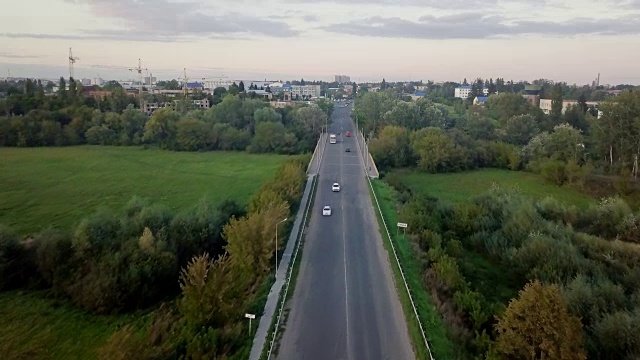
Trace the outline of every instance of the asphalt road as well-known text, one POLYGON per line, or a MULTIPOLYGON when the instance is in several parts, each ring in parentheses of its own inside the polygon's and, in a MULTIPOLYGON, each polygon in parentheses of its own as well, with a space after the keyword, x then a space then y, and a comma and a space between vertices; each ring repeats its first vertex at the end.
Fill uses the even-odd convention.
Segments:
POLYGON ((354 126, 349 116, 349 108, 335 107, 330 133, 341 133, 336 144, 327 144, 320 168, 316 196, 304 245, 301 266, 293 296, 288 306, 289 313, 276 358, 284 360, 365 360, 388 359, 407 360, 415 358, 411 345, 405 319, 395 286, 387 252, 383 246, 364 173, 361 157, 354 137, 345 137, 346 131, 354 132, 354 126), (332 216, 322 217, 322 208, 325 204, 332 207, 332 216), (331 185, 337 181, 341 186, 341 192, 331 192, 331 185), (344 152, 349 147, 351 152, 344 152))

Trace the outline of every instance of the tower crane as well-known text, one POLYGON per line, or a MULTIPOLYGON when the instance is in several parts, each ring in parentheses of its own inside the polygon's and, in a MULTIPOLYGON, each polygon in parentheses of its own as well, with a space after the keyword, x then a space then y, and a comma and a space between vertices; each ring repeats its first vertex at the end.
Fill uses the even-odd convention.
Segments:
POLYGON ((68 58, 69 62, 69 69, 70 79, 74 77, 74 65, 77 60, 80 60, 80 58, 76 57, 73 56, 72 52, 72 48, 69 48, 69 54, 68 58))
POLYGON ((143 68, 141 64, 141 60, 139 57, 138 66, 133 68, 129 67, 112 66, 102 65, 89 65, 93 68, 98 68, 118 70, 127 70, 133 72, 137 72, 138 74, 139 88, 139 92, 140 108, 142 108, 143 100, 143 88, 142 73, 143 69, 148 75, 148 68, 143 68))

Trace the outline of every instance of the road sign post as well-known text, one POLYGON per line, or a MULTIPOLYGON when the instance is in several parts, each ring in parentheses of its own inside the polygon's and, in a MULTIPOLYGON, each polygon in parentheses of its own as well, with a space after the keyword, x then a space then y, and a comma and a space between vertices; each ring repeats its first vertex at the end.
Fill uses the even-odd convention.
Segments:
POLYGON ((249 335, 251 335, 251 325, 252 319, 255 319, 255 314, 251 314, 247 313, 246 312, 245 317, 249 319, 249 335))
POLYGON ((398 235, 398 230, 399 228, 403 228, 403 233, 406 237, 406 228, 409 226, 407 225, 409 224, 405 223, 398 222, 397 224, 396 235, 398 235))

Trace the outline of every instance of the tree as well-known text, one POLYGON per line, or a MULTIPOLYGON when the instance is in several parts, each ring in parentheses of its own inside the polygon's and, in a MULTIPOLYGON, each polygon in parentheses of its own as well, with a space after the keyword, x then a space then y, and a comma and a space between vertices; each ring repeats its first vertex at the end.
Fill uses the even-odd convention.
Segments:
POLYGON ((245 92, 245 86, 242 80, 239 84, 238 87, 240 93, 245 92))
POLYGON ((150 119, 147 122, 145 126, 143 138, 144 142, 157 143, 162 148, 172 148, 176 131, 176 124, 179 119, 179 115, 170 109, 161 109, 154 112, 150 119))
POLYGON ((413 156, 410 144, 410 140, 409 133, 406 128, 390 125, 382 129, 378 137, 371 140, 370 146, 371 152, 378 166, 382 168, 395 167, 402 167, 412 165, 413 161, 413 156))
POLYGON ((385 90, 387 89, 387 85, 385 80, 384 77, 381 83, 380 90, 385 90))
POLYGON ((418 159, 418 168, 423 171, 432 173, 458 170, 464 166, 464 154, 462 149, 451 139, 447 135, 444 130, 437 128, 429 127, 417 131, 413 135, 411 141, 411 146, 418 159))
POLYGON ((539 130, 534 118, 530 115, 517 115, 508 119, 504 127, 504 140, 509 143, 516 145, 523 146, 527 144, 532 138, 538 134, 539 130))
POLYGON ((530 104, 520 94, 500 93, 490 96, 486 104, 489 114, 493 118, 497 119, 503 124, 513 116, 526 114, 529 110, 530 104))
POLYGON ((518 298, 511 300, 507 309, 495 326, 498 336, 493 350, 506 359, 542 359, 577 360, 586 359, 586 354, 583 346, 584 342, 581 323, 579 318, 569 313, 566 301, 557 285, 544 285, 537 280, 526 285, 524 289, 520 291, 518 298))
POLYGON ((562 114, 563 104, 563 93, 562 84, 556 83, 552 89, 551 98, 552 102, 550 114, 554 120, 556 124, 560 122, 562 114))
POLYGON ((488 95, 491 95, 496 93, 497 92, 497 88, 495 82, 494 84, 492 77, 489 81, 488 90, 488 95))
POLYGON ((282 116, 278 113, 271 107, 266 107, 258 109, 254 112, 254 120, 256 125, 263 122, 271 122, 278 123, 282 121, 282 116))
POLYGON ((186 117, 179 120, 176 124, 176 138, 179 149, 190 151, 203 150, 208 148, 210 140, 210 127, 202 121, 192 118, 186 117))
POLYGON ((280 149, 284 141, 286 130, 283 124, 278 122, 261 122, 256 125, 256 130, 249 149, 252 152, 258 153, 279 152, 280 149))

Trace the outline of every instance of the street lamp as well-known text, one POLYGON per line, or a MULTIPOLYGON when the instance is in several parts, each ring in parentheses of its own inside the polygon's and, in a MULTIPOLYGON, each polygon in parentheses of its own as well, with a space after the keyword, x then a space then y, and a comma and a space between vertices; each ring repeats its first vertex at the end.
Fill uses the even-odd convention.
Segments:
POLYGON ((277 244, 278 246, 278 233, 277 228, 278 230, 278 225, 288 220, 288 218, 286 218, 276 224, 275 229, 276 236, 275 239, 275 276, 277 279, 277 273, 278 261, 277 257, 278 249, 277 244))

